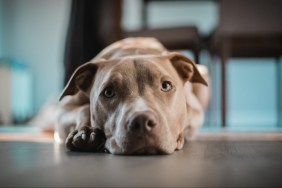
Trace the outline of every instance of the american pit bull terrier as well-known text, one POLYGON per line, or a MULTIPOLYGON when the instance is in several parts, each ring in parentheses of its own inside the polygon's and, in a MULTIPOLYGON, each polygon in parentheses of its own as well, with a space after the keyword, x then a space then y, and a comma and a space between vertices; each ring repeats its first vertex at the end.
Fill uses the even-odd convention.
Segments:
POLYGON ((113 154, 169 154, 182 148, 186 138, 191 138, 204 121, 204 112, 203 108, 207 105, 208 97, 202 97, 192 90, 198 87, 197 91, 206 89, 205 87, 194 83, 202 84, 207 86, 207 83, 199 71, 196 64, 190 59, 178 52, 170 52, 159 42, 153 38, 127 38, 112 44, 106 48, 92 60, 78 67, 62 92, 60 106, 55 136, 57 140, 65 141, 66 147, 71 150, 84 151, 96 151, 105 150, 113 154))

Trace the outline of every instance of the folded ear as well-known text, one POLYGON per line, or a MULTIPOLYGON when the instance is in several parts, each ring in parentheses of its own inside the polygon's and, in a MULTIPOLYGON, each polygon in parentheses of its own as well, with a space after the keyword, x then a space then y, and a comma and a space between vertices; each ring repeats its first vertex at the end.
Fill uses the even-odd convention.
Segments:
POLYGON ((91 61, 91 62, 86 63, 78 67, 72 75, 64 89, 59 99, 60 101, 64 96, 69 95, 75 95, 78 91, 82 91, 86 93, 90 87, 94 79, 93 79, 95 75, 98 68, 98 63, 94 62, 91 61))
POLYGON ((181 78, 186 82, 187 81, 189 81, 193 83, 200 83, 207 86, 209 85, 207 83, 200 73, 195 63, 190 59, 180 53, 174 52, 168 54, 170 60, 172 64, 178 73, 181 78))

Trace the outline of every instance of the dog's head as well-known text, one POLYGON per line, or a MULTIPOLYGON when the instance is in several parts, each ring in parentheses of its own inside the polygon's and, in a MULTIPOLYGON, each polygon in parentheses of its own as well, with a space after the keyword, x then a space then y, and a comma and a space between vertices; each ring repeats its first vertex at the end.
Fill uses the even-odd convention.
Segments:
POLYGON ((167 53, 163 55, 144 55, 127 57, 109 60, 97 60, 85 64, 79 67, 73 75, 64 91, 62 96, 68 95, 72 95, 79 91, 83 92, 89 97, 91 109, 91 121, 92 125, 104 131, 106 138, 105 148, 111 153, 116 154, 139 154, 172 153, 174 150, 183 148, 184 140, 184 129, 189 125, 189 105, 187 105, 184 89, 184 84, 189 81, 201 83, 207 85, 205 81, 201 76, 192 60, 178 53, 167 53))

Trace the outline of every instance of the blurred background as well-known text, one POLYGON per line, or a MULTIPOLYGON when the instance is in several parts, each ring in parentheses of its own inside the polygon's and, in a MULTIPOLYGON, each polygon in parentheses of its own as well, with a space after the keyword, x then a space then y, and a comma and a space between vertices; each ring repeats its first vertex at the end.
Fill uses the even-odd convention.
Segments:
POLYGON ((170 50, 181 50, 197 62, 208 66, 212 80, 212 100, 206 115, 205 128, 216 128, 227 127, 231 128, 260 130, 281 128, 281 96, 282 12, 282 1, 278 0, 137 0, 97 0, 93 1, 65 0, 50 0, 46 1, 30 0, 0 0, 0 125, 19 125, 28 124, 29 120, 36 115, 45 104, 57 101, 66 81, 77 66, 91 59, 102 49, 111 43, 122 38, 130 36, 155 36, 170 50))

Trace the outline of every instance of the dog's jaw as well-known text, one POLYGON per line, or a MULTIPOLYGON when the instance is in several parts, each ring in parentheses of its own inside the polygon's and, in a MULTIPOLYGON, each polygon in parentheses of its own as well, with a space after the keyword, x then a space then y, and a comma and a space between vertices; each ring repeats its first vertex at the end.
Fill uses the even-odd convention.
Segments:
MULTIPOLYGON (((117 155, 140 155, 145 155, 166 154, 170 154, 174 152, 176 150, 180 150, 177 148, 173 146, 176 144, 171 144, 170 147, 164 146, 145 146, 145 144, 143 144, 135 145, 134 148, 129 149, 122 146, 119 146, 116 141, 115 138, 111 138, 106 141, 105 148, 109 153, 117 155)), ((183 148, 183 145, 182 146, 183 148)))

